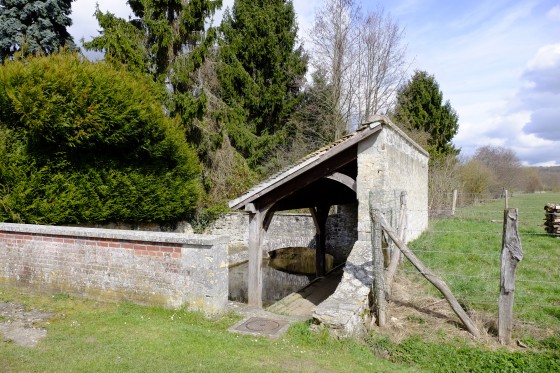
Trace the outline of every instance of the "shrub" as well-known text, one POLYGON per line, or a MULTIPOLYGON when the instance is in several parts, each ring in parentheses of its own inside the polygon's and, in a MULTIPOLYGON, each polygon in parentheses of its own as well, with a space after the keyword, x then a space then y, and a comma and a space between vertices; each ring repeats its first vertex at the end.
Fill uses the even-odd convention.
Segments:
POLYGON ((172 222, 185 218, 194 212, 198 200, 200 167, 197 157, 186 141, 182 127, 175 121, 165 116, 160 99, 162 92, 146 78, 115 69, 102 62, 92 63, 75 54, 66 53, 46 57, 32 58, 26 62, 10 62, 0 67, 0 187, 2 191, 0 202, 0 219, 6 221, 52 224, 117 222, 172 222))

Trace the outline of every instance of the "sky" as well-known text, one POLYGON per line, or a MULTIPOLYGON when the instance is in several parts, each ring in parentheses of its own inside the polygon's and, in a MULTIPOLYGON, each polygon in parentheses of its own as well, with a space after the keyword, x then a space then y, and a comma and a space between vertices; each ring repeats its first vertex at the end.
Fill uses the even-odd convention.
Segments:
MULTIPOLYGON (((523 163, 529 165, 560 166, 560 0, 474 0, 464 1, 430 0, 356 0, 362 2, 363 11, 373 10, 380 5, 405 31, 405 42, 407 46, 407 57, 411 64, 409 75, 416 70, 424 70, 435 76, 445 100, 449 100, 459 117, 459 131, 453 141, 465 157, 472 156, 476 149, 484 145, 503 146, 512 149, 523 163)), ((76 0, 72 5, 73 24, 69 30, 78 44, 82 38, 89 40, 97 34, 98 24, 93 16, 96 1, 90 0, 76 0)), ((299 35, 305 47, 307 35, 314 19, 315 10, 323 4, 322 0, 293 0, 299 24, 299 35)), ((101 11, 108 11, 126 19, 131 13, 125 0, 97 0, 101 11)), ((223 8, 233 5, 233 0, 223 0, 223 8)), ((221 13, 214 18, 221 20, 221 13)))

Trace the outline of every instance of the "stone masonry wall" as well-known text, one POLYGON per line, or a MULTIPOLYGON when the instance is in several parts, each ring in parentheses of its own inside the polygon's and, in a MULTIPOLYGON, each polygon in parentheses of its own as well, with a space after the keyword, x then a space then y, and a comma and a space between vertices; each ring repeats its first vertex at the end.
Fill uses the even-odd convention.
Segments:
POLYGON ((373 280, 371 240, 371 224, 369 212, 369 194, 372 190, 374 201, 382 208, 392 207, 396 216, 398 213, 400 191, 407 191, 408 224, 406 240, 409 241, 417 237, 428 227, 428 156, 414 146, 410 140, 399 130, 390 125, 384 125, 382 131, 360 142, 358 146, 358 169, 357 186, 358 210, 358 238, 346 263, 343 277, 334 294, 316 308, 313 317, 340 336, 355 336, 365 333, 365 325, 370 324, 369 305, 369 296, 373 280))
POLYGON ((174 308, 185 306, 211 313, 222 311, 227 306, 228 286, 227 253, 228 237, 195 235, 86 228, 31 225, 0 223, 0 282, 15 284, 49 292, 64 292, 103 300, 125 300, 146 304, 155 304, 174 308))
MULTIPOLYGON (((285 247, 315 247, 315 227, 311 214, 275 213, 268 231, 265 236, 264 250, 268 252, 285 247)), ((329 216, 326 223, 327 227, 326 250, 328 254, 333 255, 335 261, 340 262, 345 261, 357 237, 357 215, 356 206, 352 205, 338 206, 339 212, 329 216)), ((232 239, 229 246, 230 254, 230 262, 234 263, 240 261, 246 260, 247 251, 249 217, 248 213, 234 212, 224 214, 207 228, 205 233, 216 235, 227 235, 232 239)))
POLYGON ((407 191, 407 200, 408 218, 406 242, 418 237, 427 228, 428 222, 428 156, 416 148, 399 130, 388 125, 384 125, 383 130, 375 136, 370 137, 359 144, 358 155, 358 166, 357 195, 359 203, 358 214, 358 232, 359 240, 369 241, 371 224, 369 214, 369 192, 372 191, 377 202, 382 206, 386 205, 391 200, 396 201, 391 205, 398 206, 398 199, 401 191, 407 191))

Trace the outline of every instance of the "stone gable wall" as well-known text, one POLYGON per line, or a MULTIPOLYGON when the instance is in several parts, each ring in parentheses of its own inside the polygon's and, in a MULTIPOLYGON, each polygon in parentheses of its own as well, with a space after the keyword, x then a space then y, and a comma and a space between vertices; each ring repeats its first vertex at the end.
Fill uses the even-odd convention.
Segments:
POLYGON ((358 209, 358 237, 345 265, 342 279, 333 295, 317 306, 314 312, 314 318, 331 329, 338 335, 346 337, 366 334, 366 325, 371 325, 372 317, 369 312, 370 295, 373 278, 371 239, 371 222, 369 212, 369 194, 373 191, 373 202, 386 212, 388 208, 393 208, 393 219, 387 215, 387 220, 392 221, 393 228, 398 228, 396 223, 400 204, 400 193, 406 190, 408 217, 406 242, 416 238, 428 227, 428 156, 415 147, 402 133, 388 125, 384 125, 383 130, 358 144, 358 168, 357 187, 358 209))

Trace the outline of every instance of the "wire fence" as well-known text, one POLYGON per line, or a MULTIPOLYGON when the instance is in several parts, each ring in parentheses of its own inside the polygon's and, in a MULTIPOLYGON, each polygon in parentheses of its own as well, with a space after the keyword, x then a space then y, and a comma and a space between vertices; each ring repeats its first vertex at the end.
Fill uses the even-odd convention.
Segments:
MULTIPOLYGON (((443 200, 449 200, 449 206, 441 206, 434 210, 415 210, 419 212, 428 213, 431 219, 428 231, 409 245, 415 254, 435 273, 447 282, 460 302, 471 309, 493 312, 497 310, 500 291, 500 264, 506 198, 498 198, 474 199, 475 195, 449 194, 443 200), (458 203, 452 206, 453 198, 459 201, 470 201, 475 203, 458 203)), ((544 195, 531 195, 520 194, 508 197, 507 204, 509 208, 519 208, 519 227, 518 232, 523 249, 523 259, 517 266, 514 310, 516 317, 526 323, 548 323, 560 327, 560 239, 556 236, 546 232, 544 222, 548 215, 544 208, 546 203, 560 203, 560 194, 544 195)), ((398 271, 422 282, 421 274, 410 265, 406 265, 398 271)), ((393 206, 397 205, 399 199, 395 198, 393 206)))

